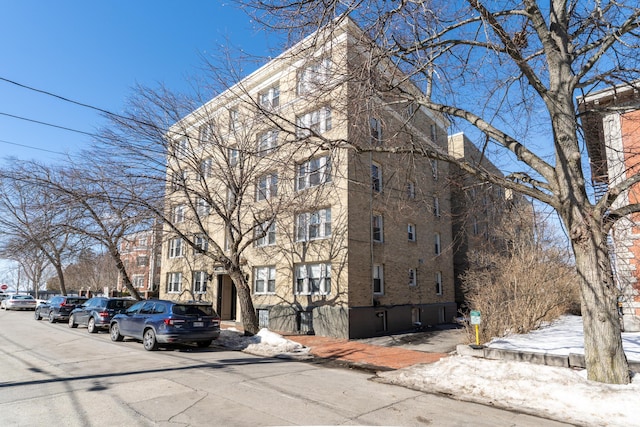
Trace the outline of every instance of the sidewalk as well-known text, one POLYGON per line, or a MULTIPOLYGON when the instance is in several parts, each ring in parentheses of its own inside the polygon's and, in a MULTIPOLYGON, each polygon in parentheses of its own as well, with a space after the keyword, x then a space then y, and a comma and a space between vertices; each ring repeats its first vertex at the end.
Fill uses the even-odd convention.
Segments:
POLYGON ((317 358, 346 363, 352 366, 364 369, 381 370, 390 370, 399 369, 422 363, 433 363, 449 355, 445 353, 433 353, 411 350, 400 347, 389 347, 357 342, 358 341, 307 335, 286 335, 285 338, 310 348, 310 354, 317 358))

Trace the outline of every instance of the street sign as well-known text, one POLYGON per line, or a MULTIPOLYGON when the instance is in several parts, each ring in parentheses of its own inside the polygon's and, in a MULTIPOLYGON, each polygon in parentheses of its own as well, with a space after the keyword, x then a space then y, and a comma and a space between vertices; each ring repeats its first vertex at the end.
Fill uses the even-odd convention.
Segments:
POLYGON ((3 291, 8 289, 8 285, 4 284, 2 284, 1 286, 0 284, 0 289, 3 291))
POLYGON ((470 324, 474 325, 478 325, 481 324, 481 315, 480 311, 474 310, 470 312, 470 324))

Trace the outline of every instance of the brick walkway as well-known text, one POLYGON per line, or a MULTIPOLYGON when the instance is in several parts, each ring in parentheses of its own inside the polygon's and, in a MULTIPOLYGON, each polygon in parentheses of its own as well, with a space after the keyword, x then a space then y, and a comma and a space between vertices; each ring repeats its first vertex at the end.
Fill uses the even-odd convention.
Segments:
POLYGON ((337 339, 324 337, 303 335, 288 335, 284 337, 310 348, 310 353, 316 357, 347 362, 360 366, 382 369, 398 369, 422 363, 433 363, 448 355, 444 353, 430 353, 405 349, 400 347, 386 347, 355 342, 343 339, 337 339))

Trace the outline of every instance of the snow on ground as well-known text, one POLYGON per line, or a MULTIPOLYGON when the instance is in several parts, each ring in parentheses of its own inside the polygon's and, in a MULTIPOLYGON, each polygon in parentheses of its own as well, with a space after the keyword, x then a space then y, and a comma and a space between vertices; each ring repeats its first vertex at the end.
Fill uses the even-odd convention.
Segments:
MULTIPOLYGON (((460 399, 528 413, 573 424, 592 426, 640 426, 640 417, 636 412, 640 406, 640 373, 634 377, 632 384, 623 386, 601 384, 586 380, 586 371, 509 361, 483 359, 465 356, 450 356, 432 364, 417 365, 403 369, 377 373, 377 380, 431 393, 444 393, 460 399)), ((566 355, 570 353, 583 353, 581 317, 565 316, 550 325, 528 334, 496 339, 489 343, 489 347, 566 355)), ((268 357, 281 356, 306 356, 309 350, 263 328, 255 337, 243 337, 239 332, 232 330, 223 330, 218 344, 234 349, 268 357)), ((640 333, 623 333, 624 348, 629 360, 640 361, 640 333)))

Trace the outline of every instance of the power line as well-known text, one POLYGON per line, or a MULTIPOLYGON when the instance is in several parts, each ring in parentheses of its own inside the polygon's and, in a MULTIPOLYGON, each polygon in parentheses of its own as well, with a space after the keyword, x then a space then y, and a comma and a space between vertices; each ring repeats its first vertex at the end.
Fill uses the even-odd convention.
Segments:
POLYGON ((30 149, 46 152, 54 154, 64 155, 68 155, 66 153, 50 150, 45 149, 32 146, 13 142, 4 140, 0 140, 0 143, 17 146, 30 149))
POLYGON ((0 116, 1 115, 13 118, 30 122, 39 124, 56 128, 77 133, 83 134, 94 137, 97 135, 91 133, 79 130, 58 125, 53 124, 32 119, 7 113, 0 112, 0 116))

